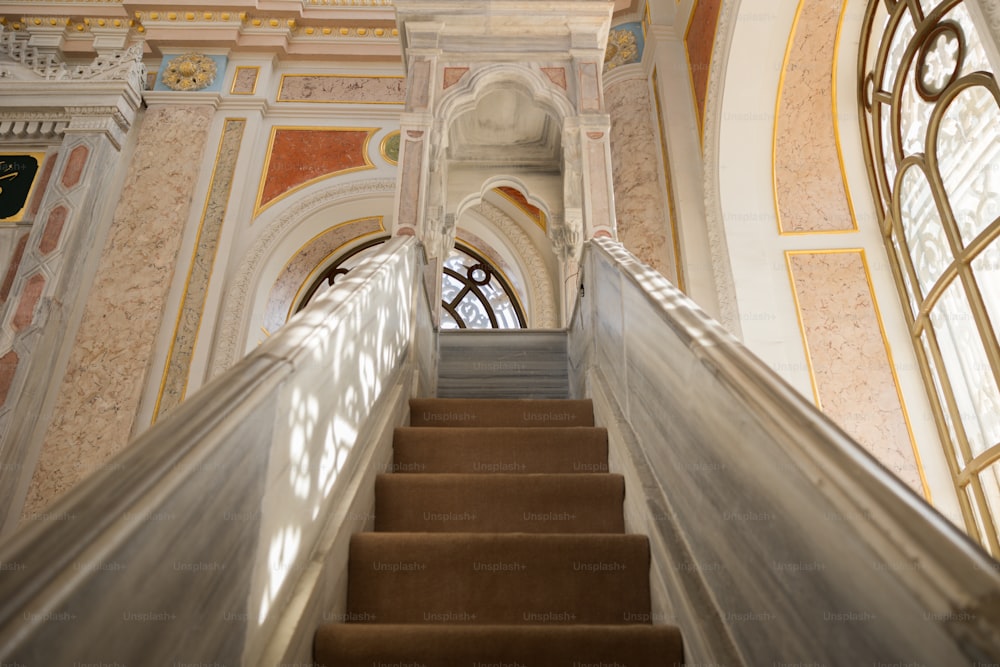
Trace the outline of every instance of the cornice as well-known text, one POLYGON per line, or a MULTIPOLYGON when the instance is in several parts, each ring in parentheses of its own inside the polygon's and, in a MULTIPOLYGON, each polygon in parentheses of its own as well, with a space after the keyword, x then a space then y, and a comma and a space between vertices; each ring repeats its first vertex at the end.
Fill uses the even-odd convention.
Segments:
POLYGON ((170 3, 115 1, 4 3, 0 0, 0 25, 7 31, 21 34, 42 51, 65 57, 91 57, 103 50, 123 48, 141 42, 147 55, 160 56, 165 52, 202 49, 210 43, 214 48, 237 52, 270 52, 304 58, 338 56, 380 60, 399 59, 401 51, 392 0, 303 0, 263 3, 247 0, 229 0, 222 8, 181 0, 170 3))

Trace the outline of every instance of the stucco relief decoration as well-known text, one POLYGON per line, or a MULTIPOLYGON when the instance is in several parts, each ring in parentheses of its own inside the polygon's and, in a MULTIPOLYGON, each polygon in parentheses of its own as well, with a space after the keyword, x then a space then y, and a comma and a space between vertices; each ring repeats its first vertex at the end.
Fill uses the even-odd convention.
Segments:
MULTIPOLYGON (((635 63, 640 60, 642 51, 641 38, 632 25, 615 28, 610 31, 604 59, 604 70, 609 71, 619 66, 635 63)), ((633 26, 639 26, 638 22, 633 26)))
POLYGON ((191 53, 176 57, 169 62, 162 76, 163 83, 172 90, 183 91, 197 91, 208 87, 214 82, 217 71, 217 66, 214 60, 203 55, 191 53))

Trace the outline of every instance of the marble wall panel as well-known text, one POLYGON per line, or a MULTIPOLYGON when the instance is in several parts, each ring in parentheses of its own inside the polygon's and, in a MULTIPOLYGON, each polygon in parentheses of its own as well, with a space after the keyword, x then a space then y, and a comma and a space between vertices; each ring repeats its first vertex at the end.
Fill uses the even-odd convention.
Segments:
POLYGON ((722 0, 696 0, 685 37, 685 43, 688 59, 688 63, 696 106, 696 111, 700 128, 704 120, 705 101, 707 97, 711 60, 722 0))
POLYGON ((255 66, 237 66, 231 89, 231 93, 235 95, 253 95, 256 91, 256 87, 260 71, 260 68, 255 66))
POLYGON ((293 128, 275 127, 272 132, 257 202, 257 213, 283 196, 320 179, 356 170, 374 168, 367 154, 369 141, 377 128, 293 128))
POLYGON ((24 507, 23 517, 30 518, 92 471, 100 469, 115 452, 123 448, 129 440, 150 357, 164 312, 164 305, 177 263, 179 247, 197 182, 204 146, 213 112, 210 106, 150 108, 139 135, 131 164, 84 311, 24 507))
POLYGON ((677 284, 677 273, 667 212, 658 165, 659 146, 652 120, 650 95, 645 78, 618 81, 607 86, 605 92, 606 104, 611 117, 611 130, 610 137, 616 213, 619 239, 628 250, 677 284))
POLYGON ((405 100, 406 86, 404 77, 398 76, 311 75, 286 75, 282 77, 276 101, 283 102, 355 103, 372 104, 403 104, 405 100))
POLYGON ((154 415, 154 419, 179 403, 184 397, 192 357, 207 297, 208 287, 217 253, 219 240, 233 183, 236 163, 246 123, 245 119, 228 119, 225 125, 218 150, 214 171, 196 242, 195 252, 189 271, 183 300, 178 317, 154 415))
POLYGON ((794 251, 786 254, 804 340, 813 378, 817 402, 822 410, 868 450, 871 454, 919 493, 924 492, 914 447, 873 293, 863 252, 858 249, 822 252, 794 251))
POLYGON ((831 83, 841 2, 803 2, 789 41, 776 110, 774 165, 774 187, 781 231, 787 233, 852 231, 855 227, 842 175, 835 128, 833 93, 831 83))

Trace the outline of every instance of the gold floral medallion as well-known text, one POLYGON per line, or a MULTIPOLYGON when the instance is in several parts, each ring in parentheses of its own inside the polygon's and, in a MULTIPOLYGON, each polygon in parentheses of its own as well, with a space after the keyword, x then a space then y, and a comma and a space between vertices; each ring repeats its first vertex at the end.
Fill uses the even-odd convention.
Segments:
POLYGON ((216 76, 217 66, 214 60, 201 54, 191 53, 176 57, 169 62, 162 76, 163 83, 172 90, 187 91, 194 91, 204 89, 212 84, 216 76))

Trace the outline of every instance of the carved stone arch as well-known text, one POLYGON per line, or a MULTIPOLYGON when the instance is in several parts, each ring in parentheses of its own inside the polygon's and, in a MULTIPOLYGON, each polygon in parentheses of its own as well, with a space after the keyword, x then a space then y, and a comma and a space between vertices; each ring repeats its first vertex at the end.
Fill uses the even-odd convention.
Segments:
POLYGON ((435 106, 435 116, 444 119, 445 130, 450 122, 461 114, 474 108, 476 103, 483 95, 499 86, 513 86, 525 94, 537 105, 542 107, 563 124, 566 118, 576 115, 575 107, 567 92, 555 84, 536 67, 525 64, 497 63, 479 67, 450 88, 440 97, 435 106))
POLYGON ((387 204, 386 211, 390 212, 396 185, 395 179, 375 179, 333 185, 311 193, 288 207, 273 219, 258 219, 255 224, 265 224, 266 228, 243 257, 237 260, 221 302, 222 313, 216 334, 209 369, 209 379, 216 376, 231 366, 243 356, 254 323, 250 322, 255 312, 254 302, 261 290, 270 291, 271 285, 262 285, 264 269, 274 257, 281 243, 299 224, 325 209, 373 198, 384 199, 387 204))

